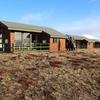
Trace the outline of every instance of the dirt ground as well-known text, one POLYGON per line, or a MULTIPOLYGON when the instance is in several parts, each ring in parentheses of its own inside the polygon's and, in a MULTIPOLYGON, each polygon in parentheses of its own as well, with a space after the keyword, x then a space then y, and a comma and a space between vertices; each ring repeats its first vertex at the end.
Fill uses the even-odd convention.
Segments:
POLYGON ((100 100, 100 49, 94 50, 78 50, 74 52, 66 52, 68 51, 62 52, 53 53, 51 52, 38 52, 24 53, 4 54, 0 54, 0 100, 100 100))

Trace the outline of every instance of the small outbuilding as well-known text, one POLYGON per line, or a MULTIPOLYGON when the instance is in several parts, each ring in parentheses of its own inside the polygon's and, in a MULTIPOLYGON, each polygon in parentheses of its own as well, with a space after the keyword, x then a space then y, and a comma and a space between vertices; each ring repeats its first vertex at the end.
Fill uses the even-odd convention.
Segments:
POLYGON ((72 40, 73 38, 76 44, 76 48, 83 49, 87 48, 90 49, 96 48, 100 48, 100 41, 99 41, 95 39, 89 39, 83 36, 80 36, 76 35, 78 36, 74 35, 68 36, 67 34, 66 45, 68 42, 68 37, 72 37, 72 40))
POLYGON ((88 39, 88 48, 92 49, 93 48, 100 48, 100 41, 96 39, 88 39))
POLYGON ((94 48, 100 48, 100 41, 96 41, 94 44, 94 48))
POLYGON ((78 36, 75 35, 70 36, 75 40, 76 46, 76 48, 78 48, 82 49, 87 48, 88 41, 87 40, 84 36, 80 36, 76 35, 78 36))

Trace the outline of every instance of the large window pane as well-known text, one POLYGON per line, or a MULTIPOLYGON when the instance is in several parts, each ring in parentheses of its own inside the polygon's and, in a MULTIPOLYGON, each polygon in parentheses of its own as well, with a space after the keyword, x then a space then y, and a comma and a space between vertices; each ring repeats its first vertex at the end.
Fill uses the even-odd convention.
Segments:
POLYGON ((0 32, 0 38, 2 38, 2 34, 0 32))
POLYGON ((15 32, 15 46, 21 46, 22 45, 21 32, 15 32))
POLYGON ((0 32, 0 45, 2 42, 2 34, 0 32))
POLYGON ((26 46, 30 46, 30 33, 23 33, 23 45, 26 46))

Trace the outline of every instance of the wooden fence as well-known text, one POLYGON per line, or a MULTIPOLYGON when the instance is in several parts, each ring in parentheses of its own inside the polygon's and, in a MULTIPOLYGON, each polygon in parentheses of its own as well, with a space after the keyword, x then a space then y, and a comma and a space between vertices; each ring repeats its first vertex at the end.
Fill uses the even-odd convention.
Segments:
POLYGON ((17 46, 19 45, 15 46, 17 45, 13 45, 12 50, 13 51, 26 51, 39 50, 49 50, 49 43, 44 43, 46 44, 40 43, 37 43, 29 45, 24 45, 24 44, 17 46))

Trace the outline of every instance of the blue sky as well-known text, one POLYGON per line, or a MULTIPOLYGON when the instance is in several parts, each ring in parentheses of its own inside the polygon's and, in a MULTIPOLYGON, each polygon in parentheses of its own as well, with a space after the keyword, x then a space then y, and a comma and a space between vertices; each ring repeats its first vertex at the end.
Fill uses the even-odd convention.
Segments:
POLYGON ((0 1, 0 20, 5 20, 19 22, 31 24, 35 25, 39 25, 48 26, 56 29, 62 32, 63 33, 67 34, 82 35, 93 37, 97 37, 100 38, 100 0, 4 0, 0 1))

